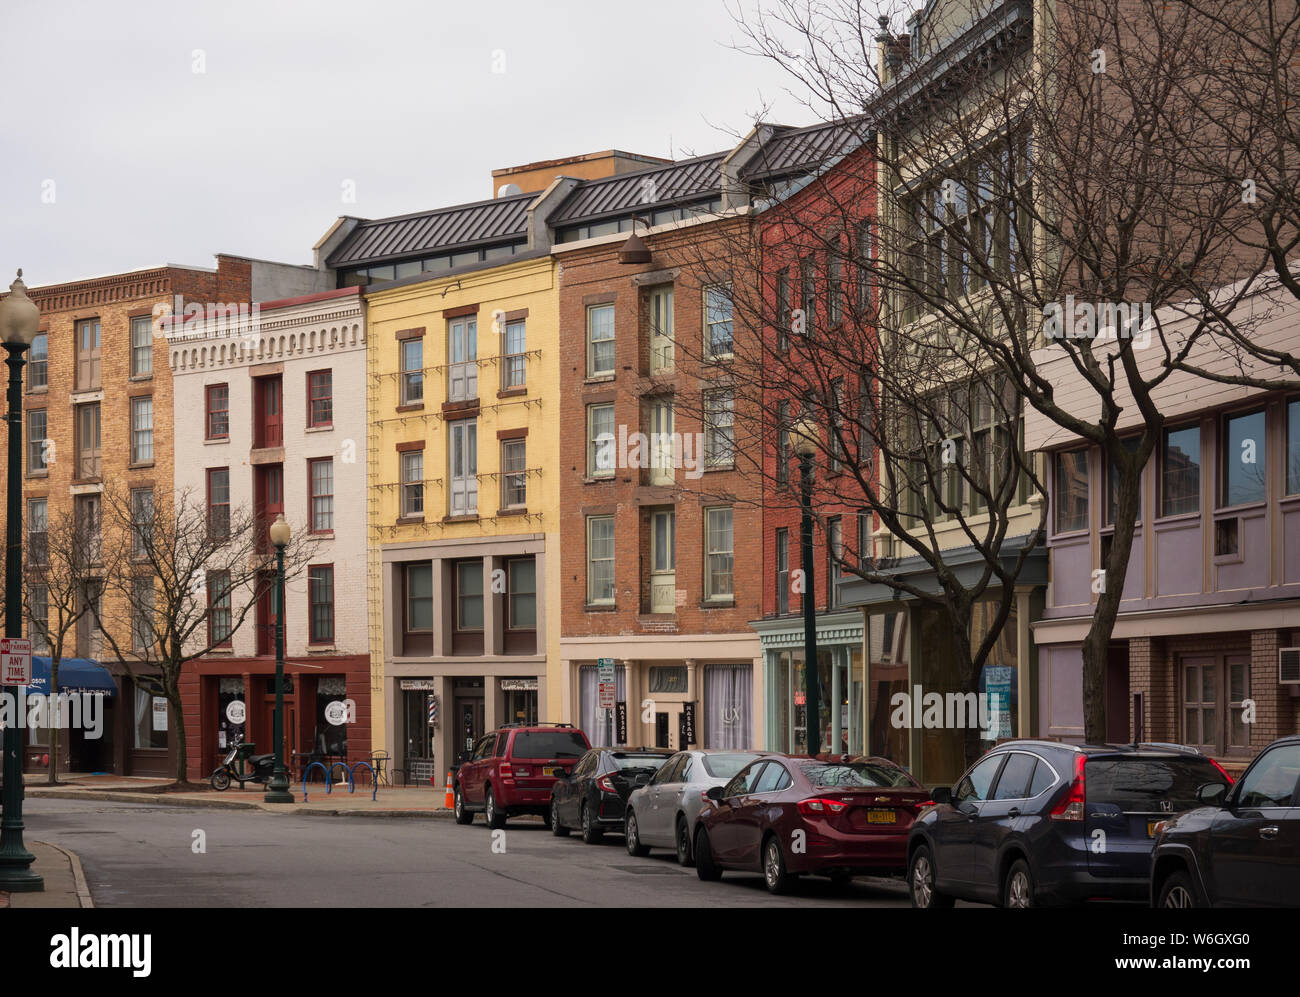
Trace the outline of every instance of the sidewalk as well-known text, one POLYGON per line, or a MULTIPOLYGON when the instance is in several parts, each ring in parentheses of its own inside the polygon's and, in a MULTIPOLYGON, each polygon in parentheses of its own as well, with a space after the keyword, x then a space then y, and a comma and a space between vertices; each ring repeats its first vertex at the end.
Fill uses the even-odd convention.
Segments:
POLYGON ((44 842, 27 839, 24 846, 36 857, 32 867, 44 880, 44 890, 40 892, 12 893, 0 892, 0 908, 89 908, 94 906, 80 862, 75 854, 59 847, 44 842))
POLYGON ((263 801, 265 787, 251 783, 243 790, 234 787, 221 793, 207 788, 193 792, 159 792, 171 780, 120 776, 73 776, 62 779, 56 788, 29 781, 24 794, 29 799, 48 798, 130 802, 169 806, 190 806, 263 811, 279 814, 309 814, 315 816, 415 817, 424 818, 451 817, 451 811, 443 806, 444 794, 442 789, 381 787, 372 802, 370 786, 357 785, 354 793, 348 794, 346 783, 334 785, 328 795, 323 783, 307 783, 307 802, 303 802, 302 782, 291 784, 294 804, 268 804, 263 801))

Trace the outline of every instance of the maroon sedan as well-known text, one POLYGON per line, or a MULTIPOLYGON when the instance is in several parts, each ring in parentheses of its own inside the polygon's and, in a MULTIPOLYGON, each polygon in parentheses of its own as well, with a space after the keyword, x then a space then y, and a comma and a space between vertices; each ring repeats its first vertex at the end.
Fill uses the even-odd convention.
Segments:
POLYGON ((855 875, 900 873, 905 867, 908 832, 918 813, 931 802, 927 792, 907 771, 887 760, 874 757, 772 755, 757 759, 739 772, 726 786, 709 789, 694 841, 697 872, 701 880, 718 880, 725 869, 762 873, 769 892, 784 893, 799 875, 809 873, 844 882, 855 875))

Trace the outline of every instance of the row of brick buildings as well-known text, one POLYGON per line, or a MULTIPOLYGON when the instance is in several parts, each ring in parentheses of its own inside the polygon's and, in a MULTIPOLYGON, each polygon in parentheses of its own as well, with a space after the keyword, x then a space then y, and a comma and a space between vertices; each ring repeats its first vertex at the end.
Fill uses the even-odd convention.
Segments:
MULTIPOLYGON (((221 255, 215 269, 171 266, 32 291, 44 318, 25 393, 27 530, 36 535, 60 514, 97 525, 105 486, 174 505, 188 494, 219 524, 247 509, 258 531, 281 513, 312 545, 287 592, 287 752, 360 759, 380 751, 413 782, 439 774, 502 722, 575 722, 594 742, 809 750, 803 688, 811 665, 823 690, 819 746, 890 755, 934 783, 961 770, 961 732, 897 728, 887 717, 896 691, 954 688, 942 619, 897 589, 852 578, 845 565, 861 558, 922 586, 928 572, 853 496, 862 490, 832 457, 817 467, 817 662, 804 662, 797 484, 788 428, 808 408, 785 384, 747 384, 738 358, 789 352, 795 310, 806 334, 835 338, 870 326, 881 304, 867 279, 877 219, 905 210, 898 178, 875 161, 885 125, 859 119, 799 128, 760 124, 732 149, 676 162, 612 151, 493 172, 494 198, 383 219, 338 218, 301 267, 221 255), (615 660, 617 710, 597 706, 597 661, 615 660), (160 305, 196 321, 151 327, 160 305), (216 304, 250 306, 233 320, 216 304)), ((1296 725, 1299 681, 1280 672, 1281 649, 1300 646, 1300 399, 1261 391, 1220 395, 1170 388, 1178 417, 1143 484, 1144 516, 1106 681, 1112 739, 1185 740, 1233 763, 1296 725), (1224 454, 1244 420, 1256 420, 1269 460, 1259 481, 1231 481, 1224 454), (1233 719, 1245 697, 1261 705, 1253 728, 1233 719)), ((1020 573, 1009 623, 988 662, 1011 692, 1006 734, 1082 739, 1081 641, 1096 597, 1087 584, 1106 543, 1106 471, 1099 458, 1025 413, 1023 434, 1048 483, 1049 539, 1020 573)), ((202 778, 235 738, 270 745, 275 607, 262 595, 238 627, 239 594, 208 578, 209 625, 181 686, 189 776, 202 778)), ((109 661, 92 626, 75 634, 75 656, 99 661, 115 679, 109 741, 69 745, 68 768, 159 775, 176 761, 176 719, 130 676, 150 663, 109 661)), ((1010 4, 957 38, 985 34, 1013 57, 1033 44, 1034 19, 1027 4, 1010 4)), ((833 397, 851 399, 872 391, 871 337, 823 373, 833 397)), ((1032 530, 1044 498, 1025 492, 1011 510, 1011 538, 1032 530)), ((971 559, 955 526, 943 535, 955 566, 971 559)), ((881 76, 907 82, 886 57, 898 40, 882 44, 881 76)), ((33 732, 28 764, 39 766, 48 733, 33 732)))

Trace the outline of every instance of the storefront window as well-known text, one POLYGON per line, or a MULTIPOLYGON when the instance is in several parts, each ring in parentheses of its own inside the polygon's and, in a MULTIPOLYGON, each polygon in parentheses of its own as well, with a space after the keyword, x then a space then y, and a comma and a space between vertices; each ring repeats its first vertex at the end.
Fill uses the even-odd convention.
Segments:
POLYGON ((316 702, 316 718, 317 748, 327 754, 347 757, 347 713, 337 708, 329 709, 331 703, 346 703, 346 679, 341 676, 323 676, 318 680, 316 702), (341 715, 344 720, 343 724, 334 723, 341 715))
POLYGON ((752 665, 712 665, 704 667, 705 748, 750 749, 752 736, 750 718, 752 703, 752 665))
POLYGON ((217 749, 224 752, 234 745, 243 742, 246 728, 246 708, 243 679, 238 677, 223 677, 218 680, 218 712, 217 749))
POLYGON ((138 749, 166 749, 168 745, 168 705, 165 698, 153 695, 141 687, 136 687, 135 696, 134 731, 135 729, 134 747, 138 749))
MULTIPOLYGON (((614 745, 616 741, 613 711, 598 709, 599 678, 598 667, 594 666, 581 666, 579 671, 581 727, 593 747, 614 745)), ((616 685, 616 702, 626 702, 626 668, 622 665, 615 665, 616 685)))
POLYGON ((908 694, 908 674, 911 650, 909 619, 905 611, 873 614, 870 618, 870 672, 868 677, 870 724, 870 742, 868 754, 887 758, 905 767, 910 767, 910 745, 907 727, 894 725, 892 702, 897 693, 908 694))

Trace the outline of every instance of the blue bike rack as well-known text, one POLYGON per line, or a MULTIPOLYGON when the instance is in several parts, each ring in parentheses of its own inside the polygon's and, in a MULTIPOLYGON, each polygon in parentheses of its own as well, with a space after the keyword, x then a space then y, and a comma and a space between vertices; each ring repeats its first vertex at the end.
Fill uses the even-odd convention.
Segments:
POLYGON ((326 785, 326 790, 327 794, 330 792, 331 784, 330 770, 326 769, 323 763, 317 762, 312 762, 303 773, 303 802, 308 802, 307 785, 308 777, 313 768, 319 768, 325 773, 326 785))
POLYGON ((373 767, 368 763, 364 761, 357 761, 349 771, 349 791, 352 792, 353 782, 355 771, 359 767, 364 766, 368 769, 371 775, 372 783, 372 801, 375 801, 377 796, 377 783, 373 767))
MULTIPOLYGON (((332 775, 335 768, 339 767, 343 768, 347 777, 350 794, 353 790, 352 781, 352 773, 346 763, 339 761, 335 761, 330 767, 329 773, 330 777, 330 782, 332 782, 332 775)), ((327 796, 331 791, 331 786, 327 781, 327 796)))

